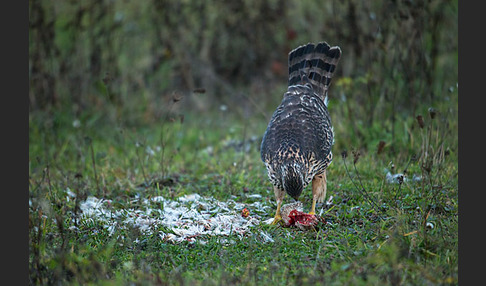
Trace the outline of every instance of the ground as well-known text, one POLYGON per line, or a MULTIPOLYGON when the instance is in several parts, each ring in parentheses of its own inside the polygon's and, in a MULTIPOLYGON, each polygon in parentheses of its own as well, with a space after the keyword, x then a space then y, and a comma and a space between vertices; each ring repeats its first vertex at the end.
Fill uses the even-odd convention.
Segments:
MULTIPOLYGON (((422 129, 414 116, 396 126, 397 138, 378 151, 376 140, 388 136, 374 125, 363 131, 376 136, 356 144, 344 140, 346 132, 344 125, 335 124, 336 142, 333 150, 335 159, 328 170, 327 204, 318 205, 317 211, 327 223, 308 231, 263 223, 273 217, 276 205, 272 189, 259 155, 259 144, 267 122, 261 115, 245 121, 230 112, 232 108, 206 112, 204 120, 181 109, 169 115, 167 121, 128 125, 109 118, 110 113, 97 113, 76 117, 67 112, 44 113, 32 112, 29 124, 29 274, 32 283, 66 282, 119 284, 133 281, 141 284, 200 285, 229 284, 311 284, 315 283, 388 285, 393 284, 458 284, 458 249, 457 122, 454 111, 446 105, 434 107, 439 114, 432 120, 425 105, 422 112, 426 124, 422 129), (193 202, 185 202, 187 208, 203 214, 209 200, 222 209, 207 212, 209 217, 224 213, 242 220, 257 219, 245 231, 216 234, 209 231, 187 239, 168 239, 178 233, 165 223, 150 223, 161 219, 168 206, 189 197, 194 199, 195 194, 201 197, 193 202), (105 221, 100 215, 90 216, 85 203, 95 199, 104 199, 105 221), (250 211, 247 218, 240 216, 244 207, 250 211), (179 118, 177 113, 185 115, 183 120, 169 120, 172 116, 179 118), (141 218, 146 224, 127 223, 141 218)), ((305 210, 311 206, 311 191, 308 186, 301 197, 305 210)), ((284 203, 293 202, 287 195, 284 203)))

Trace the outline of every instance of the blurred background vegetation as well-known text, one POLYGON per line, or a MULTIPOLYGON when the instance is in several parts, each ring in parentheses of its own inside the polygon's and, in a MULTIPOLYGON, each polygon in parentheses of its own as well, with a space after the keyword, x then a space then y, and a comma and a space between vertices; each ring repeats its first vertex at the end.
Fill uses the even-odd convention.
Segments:
POLYGON ((111 1, 107 0, 59 1, 29 0, 29 114, 45 114, 48 118, 59 111, 71 115, 73 119, 94 116, 99 120, 128 126, 160 122, 164 110, 174 96, 183 100, 180 113, 205 116, 221 109, 242 119, 256 118, 266 124, 286 88, 287 78, 287 55, 290 50, 308 42, 326 41, 332 45, 339 45, 343 53, 331 90, 331 115, 340 134, 338 145, 359 144, 364 141, 375 146, 377 142, 366 140, 367 135, 377 137, 375 133, 361 131, 368 127, 388 135, 377 136, 394 145, 397 122, 426 112, 427 108, 444 104, 457 111, 457 100, 454 96, 458 77, 458 1, 413 1, 409 0, 381 1, 285 1, 281 0, 261 1, 111 1))

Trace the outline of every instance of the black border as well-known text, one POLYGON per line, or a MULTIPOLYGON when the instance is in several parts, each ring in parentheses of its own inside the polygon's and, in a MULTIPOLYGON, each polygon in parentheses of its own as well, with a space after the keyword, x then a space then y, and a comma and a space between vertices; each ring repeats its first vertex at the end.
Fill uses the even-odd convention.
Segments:
POLYGON ((458 90, 459 108, 459 127, 458 134, 459 150, 458 154, 459 166, 459 280, 461 285, 474 285, 482 278, 484 266, 483 261, 484 238, 483 234, 485 202, 482 198, 485 187, 484 183, 477 180, 485 177, 483 163, 484 142, 482 138, 484 130, 484 110, 485 106, 483 102, 484 90, 482 86, 485 81, 484 72, 481 68, 484 57, 485 44, 483 38, 484 15, 481 9, 467 1, 461 1, 459 8, 459 36, 459 86, 458 90))
POLYGON ((28 285, 29 281, 28 257, 29 253, 28 220, 28 211, 29 173, 28 169, 29 155, 28 147, 29 135, 28 93, 29 89, 28 70, 28 53, 29 41, 28 34, 29 16, 28 12, 29 1, 14 1, 8 5, 4 5, 3 14, 1 18, 2 52, 3 61, 2 68, 2 86, 3 100, 1 116, 2 128, 2 150, 4 155, 3 160, 3 182, 8 184, 2 185, 3 206, 1 210, 2 226, 3 268, 2 273, 6 274, 2 278, 7 284, 28 285), (12 280, 15 283, 7 283, 12 280))

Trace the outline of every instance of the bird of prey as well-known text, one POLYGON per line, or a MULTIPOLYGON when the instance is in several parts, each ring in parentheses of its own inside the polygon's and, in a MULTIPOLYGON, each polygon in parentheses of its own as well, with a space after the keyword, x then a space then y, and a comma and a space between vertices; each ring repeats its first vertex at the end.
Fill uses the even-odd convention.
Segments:
POLYGON ((261 143, 261 158, 266 167, 269 179, 273 186, 277 204, 277 208, 273 224, 277 223, 281 218, 280 212, 285 193, 297 200, 306 186, 312 181, 312 193, 313 197, 311 210, 308 214, 315 214, 316 202, 322 202, 325 198, 327 187, 326 169, 332 161, 333 132, 329 113, 327 108, 328 98, 328 91, 333 73, 341 56, 341 50, 338 46, 330 47, 325 41, 317 44, 309 43, 298 47, 290 52, 288 58, 289 75, 287 92, 284 93, 283 98, 269 122, 261 143))

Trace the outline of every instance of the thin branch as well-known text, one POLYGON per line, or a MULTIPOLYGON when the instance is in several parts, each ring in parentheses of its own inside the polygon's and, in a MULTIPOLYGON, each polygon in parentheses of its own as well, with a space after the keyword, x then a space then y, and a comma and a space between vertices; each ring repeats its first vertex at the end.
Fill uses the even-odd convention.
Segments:
MULTIPOLYGON (((345 169, 347 173, 348 176, 354 185, 355 187, 363 196, 373 207, 376 211, 382 213, 383 215, 385 214, 374 202, 368 195, 362 183, 360 177, 359 179, 359 174, 356 168, 355 164, 353 164, 360 184, 361 185, 361 189, 352 178, 347 167, 346 160, 347 155, 343 154, 343 158, 345 169)), ((378 216, 381 220, 385 220, 380 216, 378 214, 378 216)))

